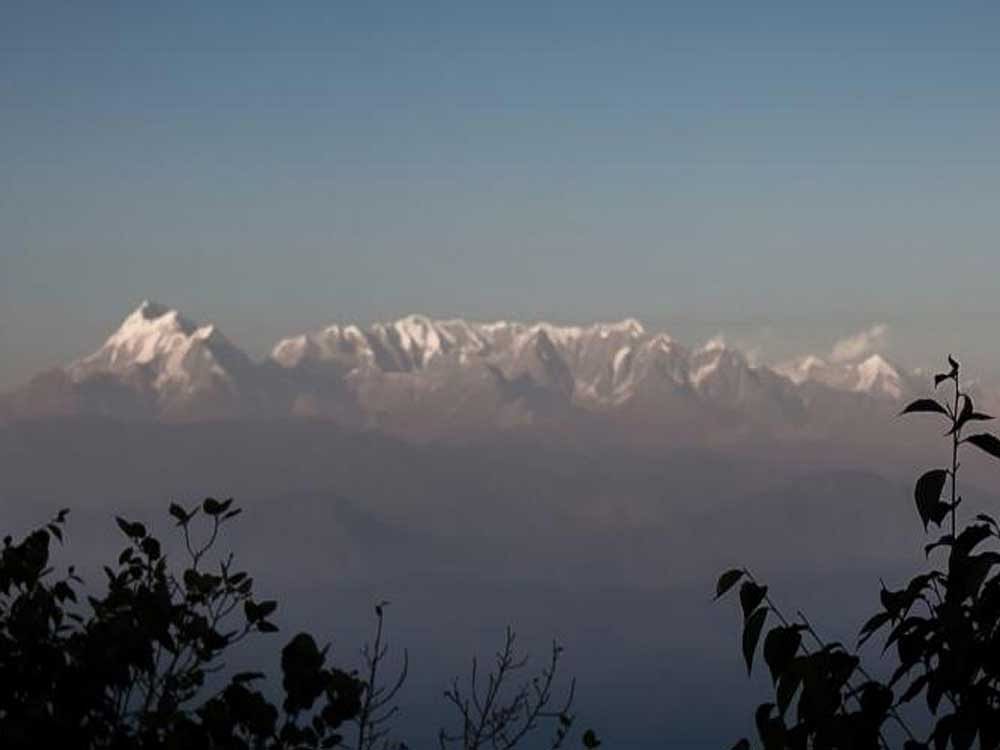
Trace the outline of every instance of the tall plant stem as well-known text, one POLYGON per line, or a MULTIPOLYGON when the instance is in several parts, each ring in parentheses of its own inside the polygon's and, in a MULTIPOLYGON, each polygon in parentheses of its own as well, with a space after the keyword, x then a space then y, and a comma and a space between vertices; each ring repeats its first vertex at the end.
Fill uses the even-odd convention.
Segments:
POLYGON ((951 535, 954 540, 956 532, 957 471, 959 467, 958 462, 958 451, 960 440, 960 428, 958 424, 960 403, 959 372, 956 366, 954 376, 954 384, 955 392, 953 412, 954 428, 952 435, 953 440, 952 463, 950 476, 951 480, 951 535))

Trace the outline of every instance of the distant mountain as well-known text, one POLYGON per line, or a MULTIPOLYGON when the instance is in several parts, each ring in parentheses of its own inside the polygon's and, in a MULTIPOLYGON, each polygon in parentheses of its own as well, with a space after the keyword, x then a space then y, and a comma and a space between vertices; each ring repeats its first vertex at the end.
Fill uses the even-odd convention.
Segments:
POLYGON ((752 365, 744 353, 717 340, 691 350, 662 332, 649 332, 635 319, 581 326, 433 319, 418 315, 369 326, 338 325, 280 340, 265 361, 254 361, 213 326, 194 323, 172 308, 146 301, 132 312, 96 352, 38 377, 1 399, 0 419, 76 414, 175 421, 245 418, 306 417, 332 419, 348 425, 425 438, 549 423, 601 429, 600 424, 686 425, 695 429, 808 430, 829 420, 831 411, 865 412, 874 403, 891 409, 924 384, 877 353, 851 360, 827 361, 812 354, 777 366, 752 365))
POLYGON ((877 353, 858 361, 850 362, 828 362, 816 355, 807 355, 774 367, 775 371, 797 384, 810 381, 821 383, 835 389, 879 395, 896 400, 920 387, 920 383, 915 383, 912 375, 905 374, 877 353))

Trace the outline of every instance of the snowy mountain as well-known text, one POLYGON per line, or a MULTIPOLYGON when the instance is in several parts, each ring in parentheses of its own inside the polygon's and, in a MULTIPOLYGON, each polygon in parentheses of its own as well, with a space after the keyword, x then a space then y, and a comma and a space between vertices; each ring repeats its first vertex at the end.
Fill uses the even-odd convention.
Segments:
POLYGON ((873 399, 892 407, 922 384, 880 355, 864 351, 854 359, 806 356, 771 367, 751 364, 743 352, 718 339, 690 350, 663 332, 650 332, 634 319, 584 326, 432 319, 418 314, 371 326, 335 325, 278 341, 265 361, 255 362, 212 325, 194 323, 174 309, 144 301, 96 351, 62 368, 44 374, 2 400, 0 417, 85 413, 119 417, 193 420, 244 417, 317 417, 405 434, 436 435, 544 422, 600 418, 666 424, 678 421, 774 430, 822 423, 824 415, 817 412, 848 400, 873 399))
POLYGON ((179 392, 189 394, 223 385, 232 385, 238 377, 254 367, 252 361, 229 341, 212 325, 196 326, 178 312, 145 300, 107 340, 98 351, 71 364, 67 370, 73 380, 79 382, 96 373, 109 373, 127 377, 138 372, 149 378, 151 386, 159 393, 179 392))
POLYGON ((918 386, 910 375, 905 374, 891 364, 879 354, 873 354, 855 362, 829 362, 815 355, 806 355, 791 361, 775 366, 774 370, 797 385, 807 382, 817 382, 838 390, 866 393, 898 400, 918 386))

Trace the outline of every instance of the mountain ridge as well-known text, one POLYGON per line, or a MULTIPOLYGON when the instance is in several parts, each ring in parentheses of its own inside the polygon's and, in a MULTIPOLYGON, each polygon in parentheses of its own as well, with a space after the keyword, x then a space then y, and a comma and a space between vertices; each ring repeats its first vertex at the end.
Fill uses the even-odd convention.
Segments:
POLYGON ((279 340, 263 360, 253 360, 214 325, 194 322, 173 308, 147 300, 134 309, 95 352, 39 376, 4 397, 0 415, 17 418, 80 413, 117 417, 180 420, 274 416, 328 418, 363 427, 425 434, 511 427, 545 421, 652 410, 644 416, 667 423, 700 413, 709 422, 774 430, 817 422, 813 406, 867 398, 891 407, 920 387, 912 376, 877 352, 862 351, 855 358, 807 356, 775 365, 753 364, 747 354, 717 338, 693 349, 676 341, 667 331, 650 331, 634 318, 575 326, 511 321, 477 322, 460 318, 436 319, 417 314, 368 326, 335 324, 279 340))

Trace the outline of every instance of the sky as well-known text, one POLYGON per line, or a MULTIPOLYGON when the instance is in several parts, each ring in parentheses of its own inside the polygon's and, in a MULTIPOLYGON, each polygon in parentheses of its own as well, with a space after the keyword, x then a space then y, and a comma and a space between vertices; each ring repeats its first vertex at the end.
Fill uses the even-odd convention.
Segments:
POLYGON ((406 314, 581 321, 633 316, 693 342, 719 332, 774 357, 807 348, 828 351, 840 337, 880 325, 895 355, 914 364, 955 350, 980 367, 1000 369, 1000 248, 1000 6, 993 2, 541 2, 63 3, 6 1, 0 17, 0 388, 90 351, 145 297, 179 308, 192 319, 215 322, 238 344, 260 356, 280 337, 337 321, 372 321, 406 314))

